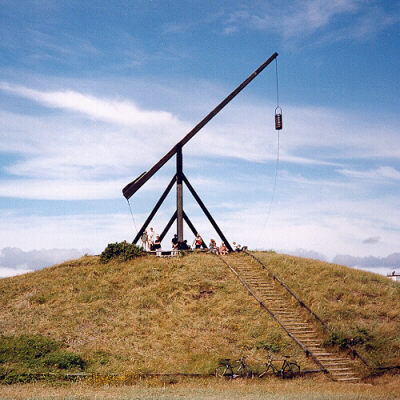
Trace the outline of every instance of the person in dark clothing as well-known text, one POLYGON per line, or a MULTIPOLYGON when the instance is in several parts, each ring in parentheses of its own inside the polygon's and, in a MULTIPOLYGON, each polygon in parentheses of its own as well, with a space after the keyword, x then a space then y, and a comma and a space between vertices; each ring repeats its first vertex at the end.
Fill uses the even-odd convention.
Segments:
POLYGON ((190 249, 188 245, 187 244, 187 240, 183 240, 185 241, 178 241, 178 242, 177 246, 178 250, 188 250, 190 249))
POLYGON ((177 234, 174 234, 174 236, 171 241, 172 245, 172 248, 175 249, 178 247, 178 239, 177 234))
POLYGON ((161 248, 161 243, 159 235, 158 236, 157 234, 156 239, 153 246, 154 250, 162 249, 161 248))

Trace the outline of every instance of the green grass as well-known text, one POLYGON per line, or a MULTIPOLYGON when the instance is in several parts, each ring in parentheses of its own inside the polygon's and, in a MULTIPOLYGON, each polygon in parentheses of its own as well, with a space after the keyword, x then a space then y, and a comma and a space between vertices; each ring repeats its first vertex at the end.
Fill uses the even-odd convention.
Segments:
MULTIPOLYGON (((205 254, 192 254, 181 258, 163 259, 147 256, 125 262, 113 261, 103 265, 97 257, 86 257, 20 276, 0 280, 0 335, 16 341, 22 335, 36 335, 60 346, 56 351, 79 356, 85 363, 85 371, 103 374, 133 374, 141 372, 165 372, 209 373, 213 371, 219 358, 235 358, 246 355, 250 364, 260 368, 266 359, 267 351, 278 354, 291 354, 301 365, 302 369, 315 367, 267 313, 261 311, 255 300, 249 296, 237 279, 217 257, 205 254)), ((339 346, 351 338, 356 339, 356 346, 373 365, 400 364, 400 322, 399 318, 400 290, 399 285, 377 275, 325 263, 266 252, 257 255, 334 329, 334 335, 326 335, 327 342, 339 346)), ((14 363, 14 371, 22 373, 35 368, 22 363, 14 363)), ((41 362, 36 364, 46 371, 61 370, 54 364, 41 362)))
POLYGON ((34 379, 35 375, 42 373, 61 371, 75 372, 83 370, 85 363, 79 355, 66 351, 61 343, 39 335, 19 335, 17 336, 0 336, 0 378, 3 383, 9 383, 26 382, 34 379))

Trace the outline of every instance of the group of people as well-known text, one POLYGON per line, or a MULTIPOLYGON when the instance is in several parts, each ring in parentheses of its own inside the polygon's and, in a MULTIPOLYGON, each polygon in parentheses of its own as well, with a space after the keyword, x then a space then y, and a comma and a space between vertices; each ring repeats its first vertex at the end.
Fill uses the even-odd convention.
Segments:
POLYGON ((156 251, 161 249, 161 243, 160 236, 154 232, 153 228, 151 227, 149 231, 145 230, 144 231, 141 237, 142 246, 145 250, 146 251, 156 251))
MULTIPOLYGON (((210 239, 209 250, 209 252, 219 255, 225 255, 229 253, 229 251, 224 242, 221 242, 221 245, 218 247, 215 240, 214 239, 210 239)), ((236 242, 233 242, 233 250, 237 252, 242 250, 242 248, 240 244, 236 244, 236 242)))
POLYGON ((187 244, 187 240, 178 240, 178 238, 177 234, 175 234, 171 242, 173 251, 174 250, 188 250, 192 248, 187 244))
MULTIPOLYGON (((161 243, 160 236, 156 234, 152 226, 149 231, 145 230, 141 237, 142 247, 147 251, 161 251, 161 243)), ((206 248, 203 240, 199 233, 197 233, 194 239, 192 246, 188 245, 187 240, 178 240, 177 234, 174 235, 171 241, 172 251, 185 250, 206 248)), ((230 253, 224 242, 218 247, 214 239, 210 239, 210 243, 207 251, 219 255, 224 255, 230 253)), ((241 251, 242 249, 241 245, 233 241, 233 251, 241 251)))
POLYGON ((228 254, 229 251, 224 242, 223 241, 219 247, 218 247, 215 240, 214 239, 210 239, 209 250, 209 252, 219 255, 223 255, 228 254))

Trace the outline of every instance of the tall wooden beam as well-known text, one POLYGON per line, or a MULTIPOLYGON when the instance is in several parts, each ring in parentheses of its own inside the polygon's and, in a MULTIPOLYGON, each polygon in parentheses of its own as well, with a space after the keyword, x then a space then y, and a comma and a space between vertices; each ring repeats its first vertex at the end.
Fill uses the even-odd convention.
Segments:
POLYGON ((176 172, 177 194, 177 231, 178 241, 183 241, 183 184, 182 186, 183 169, 182 148, 180 145, 176 154, 176 172))
POLYGON ((179 142, 158 162, 148 171, 144 172, 143 174, 123 188, 123 195, 128 199, 146 182, 169 160, 170 160, 177 151, 179 147, 181 148, 191 139, 236 96, 258 75, 279 55, 276 52, 261 65, 216 107, 205 117, 179 142))

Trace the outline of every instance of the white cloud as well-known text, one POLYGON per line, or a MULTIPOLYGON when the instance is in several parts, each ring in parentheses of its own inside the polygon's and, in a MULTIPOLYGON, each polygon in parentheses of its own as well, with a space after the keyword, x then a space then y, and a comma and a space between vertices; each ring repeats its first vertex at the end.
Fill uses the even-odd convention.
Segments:
POLYGON ((84 254, 89 252, 86 248, 85 250, 69 249, 48 249, 25 251, 19 248, 11 247, 1 249, 0 254, 0 277, 12 276, 29 272, 69 260, 81 257, 84 254))
POLYGON ((357 257, 346 254, 347 255, 340 254, 336 256, 333 260, 334 263, 357 267, 378 268, 388 268, 394 270, 400 268, 400 253, 394 253, 384 257, 365 256, 363 257, 357 257))
POLYGON ((80 113, 94 119, 126 126, 160 126, 166 124, 173 125, 177 128, 181 128, 181 122, 170 113, 165 111, 151 111, 143 110, 136 106, 133 102, 129 101, 102 99, 89 95, 70 90, 47 92, 10 84, 6 82, 0 82, 0 89, 7 92, 36 101, 48 107, 61 109, 80 113))
MULTIPOLYGON (((171 114, 167 121, 172 122, 156 125, 145 116, 152 115, 152 111, 144 111, 146 124, 135 125, 132 118, 132 126, 127 127, 122 123, 102 122, 109 119, 108 109, 119 108, 121 104, 135 104, 129 101, 113 101, 73 92, 93 104, 108 104, 96 110, 99 122, 91 120, 91 111, 77 106, 85 114, 46 114, 35 117, 4 112, 0 113, 0 151, 20 155, 3 168, 9 175, 7 180, 0 181, 0 196, 41 199, 82 199, 117 198, 125 185, 161 158, 193 126, 186 122, 174 123, 180 120, 171 114)), ((373 175, 397 179, 400 173, 395 167, 385 166, 375 171, 359 171, 350 166, 356 159, 391 157, 394 161, 400 159, 400 148, 390 145, 398 140, 399 121, 392 121, 392 129, 386 128, 377 136, 378 125, 362 116, 352 115, 353 124, 349 129, 347 113, 316 107, 295 107, 287 105, 284 110, 284 129, 281 134, 280 162, 313 166, 342 167, 335 171, 343 175, 359 178, 373 175)), ((185 167, 197 171, 206 157, 215 161, 218 168, 225 157, 254 162, 274 162, 277 156, 277 137, 273 127, 273 111, 266 119, 265 109, 274 109, 271 105, 253 102, 248 103, 235 102, 195 137, 185 148, 185 167)), ((345 185, 338 179, 334 180, 330 179, 311 180, 314 184, 345 185)), ((308 177, 282 174, 282 178, 298 181, 307 181, 308 177)), ((50 93, 64 94, 70 91, 47 92, 34 90, 35 96, 46 96, 50 93)), ((173 174, 173 160, 165 168, 173 174)), ((145 190, 150 185, 159 183, 153 180, 145 185, 145 190)), ((62 105, 70 103, 60 95, 62 105)), ((22 92, 30 93, 31 89, 23 88, 22 92)))
POLYGON ((256 2, 251 5, 242 5, 240 9, 229 14, 224 24, 223 33, 230 34, 238 31, 244 26, 259 30, 273 32, 282 36, 286 43, 291 45, 315 35, 317 42, 329 42, 348 39, 358 40, 363 39, 398 22, 400 16, 385 10, 384 5, 377 1, 367 2, 360 0, 334 0, 329 2, 322 0, 310 0, 306 1, 294 0, 286 2, 283 7, 281 2, 271 0, 260 4, 256 2), (352 17, 347 20, 342 19, 347 17, 352 17))
POLYGON ((377 183, 386 183, 395 180, 400 180, 400 171, 392 167, 388 166, 383 166, 376 169, 362 170, 344 169, 340 169, 336 171, 342 174, 353 178, 360 179, 372 180, 377 183))

